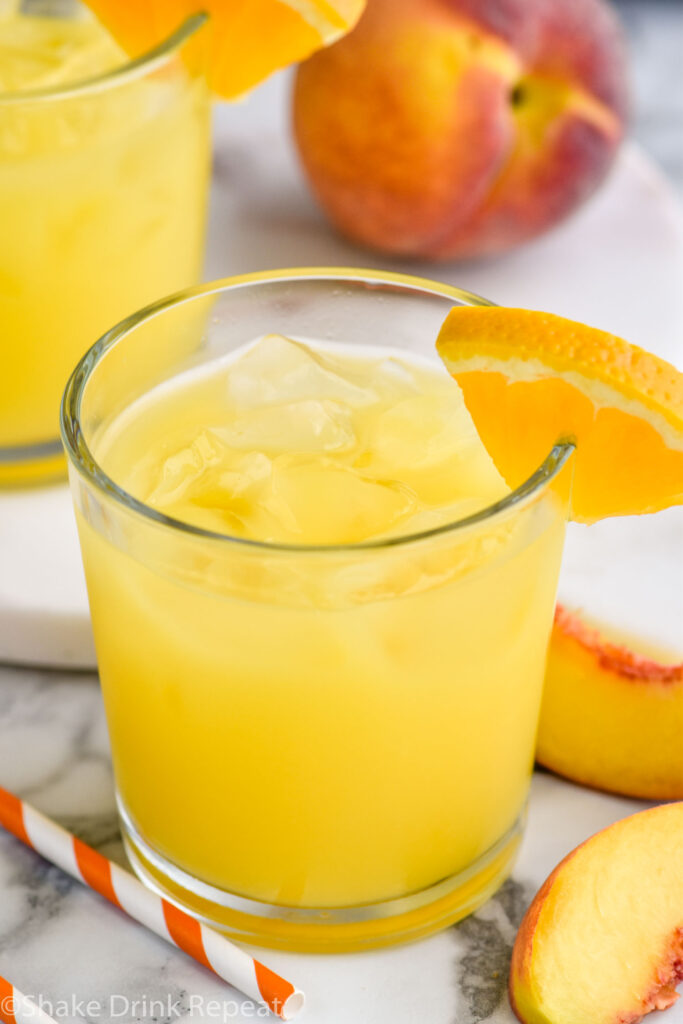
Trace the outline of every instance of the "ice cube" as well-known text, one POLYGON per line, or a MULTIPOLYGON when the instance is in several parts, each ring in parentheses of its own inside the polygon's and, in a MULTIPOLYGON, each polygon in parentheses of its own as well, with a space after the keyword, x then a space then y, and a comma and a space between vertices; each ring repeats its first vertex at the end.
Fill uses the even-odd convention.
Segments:
POLYGON ((380 459, 389 466, 399 468, 416 465, 434 467, 461 453, 476 436, 470 417, 459 394, 455 390, 453 395, 420 395, 404 399, 386 410, 377 419, 373 431, 372 448, 380 459))
POLYGON ((222 466, 211 470, 193 493, 191 489, 187 496, 188 501, 183 507, 185 516, 201 525, 213 524, 209 528, 241 536, 248 536, 260 539, 270 524, 269 516, 264 513, 264 502, 271 489, 272 461, 262 452, 233 453, 234 461, 226 468, 222 466))
POLYGON ((244 503, 255 500, 265 484, 270 481, 272 473, 272 463, 270 458, 262 452, 254 451, 244 454, 240 453, 227 469, 222 464, 219 469, 212 471, 210 480, 202 480, 200 486, 196 488, 196 492, 189 495, 194 504, 204 507, 230 508, 237 513, 242 513, 244 503))
POLYGON ((169 455, 161 462, 158 481, 144 498, 156 508, 163 509, 186 499, 191 488, 197 490, 204 486, 204 479, 208 470, 223 464, 226 455, 225 447, 210 429, 201 432, 187 445, 169 455))
POLYGON ((405 536, 422 533, 453 524, 480 511, 491 503, 484 498, 476 496, 465 496, 459 500, 444 506, 434 508, 426 507, 419 508, 411 515, 404 518, 387 533, 388 536, 405 536))
POLYGON ((353 426, 351 409, 340 401, 312 399, 262 407, 238 417, 233 423, 213 429, 221 441, 235 449, 259 449, 274 453, 287 452, 313 452, 339 451, 351 448, 356 440, 353 426))
POLYGON ((104 72, 124 62, 126 58, 124 53, 107 33, 90 18, 79 19, 50 17, 46 18, 29 16, 3 17, 0 4, 0 91, 8 91, 54 87, 85 79, 104 72))
POLYGON ((363 389, 335 371, 331 361, 326 360, 325 356, 285 337, 273 334, 264 337, 231 365, 227 377, 227 391, 229 402, 239 409, 311 399, 318 400, 336 400, 360 407, 376 400, 376 396, 370 387, 363 389))
POLYGON ((37 53, 15 46, 3 45, 0 41, 0 91, 11 91, 30 88, 37 88, 58 71, 60 65, 59 56, 49 53, 37 53))
POLYGON ((410 365, 393 356, 382 359, 375 364, 373 375, 373 386, 383 400, 401 398, 411 393, 418 394, 420 390, 418 374, 410 365))
POLYGON ((270 529, 270 514, 264 511, 265 502, 271 490, 272 462, 263 452, 238 452, 224 447, 209 431, 205 431, 188 446, 168 457, 163 464, 162 478, 147 499, 154 506, 176 518, 210 530, 241 536, 260 537, 270 529))
POLYGON ((365 479, 351 468, 330 459, 280 456, 274 461, 272 496, 266 505, 274 520, 279 520, 280 534, 272 539, 311 544, 339 544, 363 541, 388 530, 402 518, 411 514, 415 507, 415 499, 409 489, 393 482, 383 482, 365 479))
POLYGON ((501 496, 507 489, 478 436, 459 389, 446 383, 445 391, 407 398, 388 408, 376 418, 366 447, 371 454, 365 472, 369 475, 399 478, 413 488, 424 505, 441 505, 472 496, 479 498, 482 505, 501 496))

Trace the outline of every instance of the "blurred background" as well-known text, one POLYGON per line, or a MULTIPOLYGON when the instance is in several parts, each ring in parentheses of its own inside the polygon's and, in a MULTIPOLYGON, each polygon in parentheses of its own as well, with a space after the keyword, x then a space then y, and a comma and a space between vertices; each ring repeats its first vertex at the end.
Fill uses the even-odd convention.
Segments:
POLYGON ((679 195, 683 197, 683 0, 617 0, 615 5, 625 25, 630 45, 632 70, 633 106, 632 134, 660 165, 676 185, 679 195))

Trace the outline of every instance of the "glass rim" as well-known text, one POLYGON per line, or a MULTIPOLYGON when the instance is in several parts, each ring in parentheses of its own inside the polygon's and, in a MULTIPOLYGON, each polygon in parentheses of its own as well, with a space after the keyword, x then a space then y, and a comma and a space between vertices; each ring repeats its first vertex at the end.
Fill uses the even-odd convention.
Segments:
POLYGON ((80 420, 81 404, 85 388, 102 357, 120 341, 144 323, 170 310, 201 297, 259 284, 294 281, 366 282, 371 285, 393 284, 475 306, 492 306, 492 302, 464 289, 416 276, 386 271, 338 267, 305 267, 235 275, 178 291, 142 308, 121 321, 99 338, 81 358, 67 381, 60 408, 60 432, 69 461, 89 484, 127 510, 155 524, 195 538, 265 553, 309 554, 368 552, 399 547, 456 532, 503 516, 511 509, 527 505, 549 484, 565 465, 575 448, 573 440, 558 439, 541 463, 527 479, 501 499, 472 514, 427 530, 351 543, 317 544, 300 544, 263 541, 210 530, 169 516, 131 495, 102 469, 92 453, 84 437, 80 420))
POLYGON ((12 90, 0 90, 0 107, 5 106, 66 100, 77 98, 85 94, 102 91, 146 74, 162 66, 210 19, 206 12, 197 12, 188 17, 164 40, 137 57, 127 60, 108 71, 71 82, 43 88, 12 90))

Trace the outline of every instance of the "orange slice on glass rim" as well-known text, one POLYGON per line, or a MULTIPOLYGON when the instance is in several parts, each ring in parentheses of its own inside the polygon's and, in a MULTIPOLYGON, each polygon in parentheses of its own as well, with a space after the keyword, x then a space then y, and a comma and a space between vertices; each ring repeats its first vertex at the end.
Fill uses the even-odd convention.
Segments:
POLYGON ((683 375, 669 363, 613 335, 558 316, 535 311, 498 307, 455 307, 447 317, 437 339, 437 352, 461 389, 481 439, 507 483, 514 488, 530 476, 558 440, 568 439, 576 442, 571 518, 587 523, 608 516, 646 513, 683 503, 683 375))
POLYGON ((276 70, 303 59, 318 49, 334 41, 352 28, 364 9, 365 0, 85 0, 88 6, 130 56, 139 56, 165 40, 192 14, 202 12, 209 16, 208 69, 207 76, 212 92, 223 98, 234 98, 246 92, 276 70))

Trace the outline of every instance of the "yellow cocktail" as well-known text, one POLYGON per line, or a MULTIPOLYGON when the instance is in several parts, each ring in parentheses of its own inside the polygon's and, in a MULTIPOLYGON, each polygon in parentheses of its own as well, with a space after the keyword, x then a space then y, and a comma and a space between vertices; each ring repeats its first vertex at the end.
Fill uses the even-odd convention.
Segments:
POLYGON ((191 22, 160 50, 133 66, 101 27, 88 16, 61 17, 55 16, 0 15, 0 403, 0 484, 18 482, 59 470, 58 409, 63 385, 77 360, 103 330, 143 303, 198 280, 202 259, 208 167, 208 102, 205 85, 183 58, 200 26, 191 22))
POLYGON ((137 869, 230 931, 262 942, 327 949, 396 941, 439 927, 473 909, 505 877, 518 837, 533 759, 533 749, 565 519, 563 501, 548 484, 565 456, 556 451, 524 496, 512 497, 483 449, 456 386, 439 365, 417 361, 405 348, 427 349, 436 321, 460 295, 406 281, 364 288, 362 279, 267 278, 171 305, 158 318, 143 318, 91 362, 91 377, 71 387, 65 401, 66 442, 79 472, 72 477, 123 822, 137 869), (328 325, 328 340, 311 346, 273 335, 244 345, 267 320, 290 336, 306 337, 328 325), (85 442, 97 464, 120 490, 115 496, 91 479, 77 448, 85 442), (185 337, 184 354, 163 365, 159 341, 164 335, 185 337), (81 397, 81 435, 72 434, 75 386, 81 397), (128 349, 141 374, 132 385, 124 369, 128 349), (188 338, 195 336, 195 353, 188 357, 188 338))

